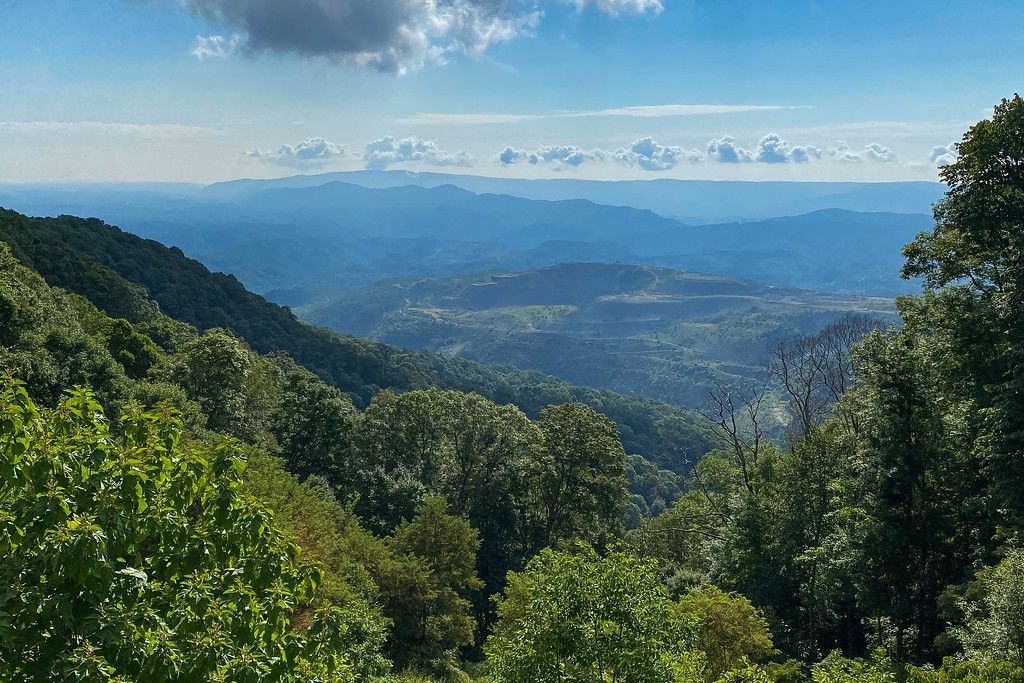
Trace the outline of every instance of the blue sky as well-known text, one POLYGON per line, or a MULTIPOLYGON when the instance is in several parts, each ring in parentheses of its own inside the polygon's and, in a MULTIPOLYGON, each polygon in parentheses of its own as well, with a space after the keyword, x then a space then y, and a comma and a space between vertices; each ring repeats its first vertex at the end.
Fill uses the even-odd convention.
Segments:
POLYGON ((0 0, 0 182, 171 180, 196 182, 372 167, 530 177, 897 180, 930 179, 966 126, 987 114, 995 102, 1019 89, 1024 66, 1024 2, 809 2, 747 2, 720 0, 136 0, 0 0))

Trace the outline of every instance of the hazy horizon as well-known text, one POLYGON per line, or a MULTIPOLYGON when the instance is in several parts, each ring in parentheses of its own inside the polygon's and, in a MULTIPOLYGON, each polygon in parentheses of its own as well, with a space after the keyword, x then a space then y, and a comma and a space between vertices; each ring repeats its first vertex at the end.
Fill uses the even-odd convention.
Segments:
POLYGON ((513 178, 879 181, 936 180, 938 166, 953 159, 952 143, 996 101, 1013 93, 1023 59, 1015 45, 1024 5, 985 2, 985 11, 953 2, 917 4, 871 2, 825 10, 809 0, 769 6, 750 2, 711 3, 670 0, 483 0, 269 3, 238 0, 99 0, 95 2, 7 0, 0 4, 0 39, 8 48, 0 59, 0 183, 126 182, 214 182, 237 178, 274 178, 299 173, 387 168, 513 178))

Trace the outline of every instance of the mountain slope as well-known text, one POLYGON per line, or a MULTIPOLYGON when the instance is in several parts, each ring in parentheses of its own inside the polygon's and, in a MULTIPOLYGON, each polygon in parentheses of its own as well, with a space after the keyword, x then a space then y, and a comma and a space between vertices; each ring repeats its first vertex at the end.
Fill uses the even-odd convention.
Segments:
POLYGON ((732 274, 771 284, 825 291, 889 296, 920 291, 919 283, 901 279, 902 248, 920 232, 930 229, 933 219, 922 214, 867 213, 828 209, 800 215, 778 217, 756 222, 709 225, 660 232, 634 244, 634 249, 640 261, 679 269, 732 274))
MULTIPOLYGON (((477 392, 499 403, 512 403, 534 416, 546 405, 574 401, 590 405, 617 422, 627 451, 638 453, 675 470, 682 470, 710 447, 706 436, 691 414, 669 405, 576 386, 543 374, 491 368, 464 360, 408 351, 339 334, 302 323, 288 310, 246 290, 233 276, 213 273, 178 250, 122 231, 97 220, 63 216, 53 219, 31 218, 0 208, 0 240, 9 243, 18 259, 39 271, 51 285, 67 288, 93 301, 100 309, 110 305, 111 282, 116 286, 140 285, 164 313, 202 329, 225 327, 246 340, 258 352, 284 351, 322 378, 352 395, 361 406, 384 387, 400 390, 431 386, 477 392)), ((122 310, 117 315, 136 315, 132 310, 122 310)))

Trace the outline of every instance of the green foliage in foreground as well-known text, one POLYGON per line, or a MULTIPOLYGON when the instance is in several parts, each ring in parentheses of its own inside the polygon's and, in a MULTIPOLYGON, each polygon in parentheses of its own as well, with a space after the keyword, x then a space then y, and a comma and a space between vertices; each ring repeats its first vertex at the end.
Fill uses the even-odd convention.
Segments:
POLYGON ((968 655, 984 661, 1003 660, 1024 667, 1024 549, 1013 549, 997 566, 981 570, 977 580, 982 592, 982 599, 976 602, 965 600, 961 605, 966 617, 964 626, 955 632, 968 655))
POLYGON ((488 662, 496 683, 691 683, 714 681, 727 672, 773 655, 772 639, 763 616, 745 598, 724 593, 713 587, 697 590, 673 603, 657 580, 652 562, 619 552, 602 558, 585 546, 573 554, 543 550, 522 573, 511 574, 505 594, 498 601, 499 621, 487 646, 488 662))
POLYGON ((649 565, 628 555, 612 555, 604 559, 587 550, 575 555, 544 551, 531 561, 524 573, 510 575, 506 594, 498 603, 499 622, 486 650, 493 676, 498 683, 589 683, 597 681, 628 681, 632 683, 660 683, 674 680, 673 667, 681 665, 690 635, 687 622, 673 619, 668 602, 649 565))
POLYGON ((129 409, 116 425, 109 424, 91 393, 77 390, 53 410, 39 410, 19 383, 5 379, 0 394, 0 582, 0 672, 1 680, 118 681, 352 681, 347 659, 339 647, 346 629, 335 609, 308 613, 321 571, 299 559, 299 549, 275 529, 270 512, 238 491, 244 463, 230 442, 211 447, 181 442, 181 426, 170 411, 156 414, 129 409))

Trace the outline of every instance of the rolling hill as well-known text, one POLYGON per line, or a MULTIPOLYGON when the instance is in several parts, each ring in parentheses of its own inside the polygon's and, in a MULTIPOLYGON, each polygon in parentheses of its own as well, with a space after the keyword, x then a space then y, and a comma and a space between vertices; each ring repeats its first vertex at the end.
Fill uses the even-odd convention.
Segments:
POLYGON ((760 284, 737 277, 686 272, 641 265, 594 263, 570 263, 520 272, 504 272, 443 278, 386 280, 367 286, 322 293, 325 298, 298 308, 297 313, 315 324, 409 348, 440 352, 490 364, 504 364, 547 373, 575 383, 694 407, 702 403, 714 382, 747 384, 762 380, 766 343, 779 336, 813 333, 847 312, 877 317, 882 325, 895 319, 892 299, 830 294, 760 284))

